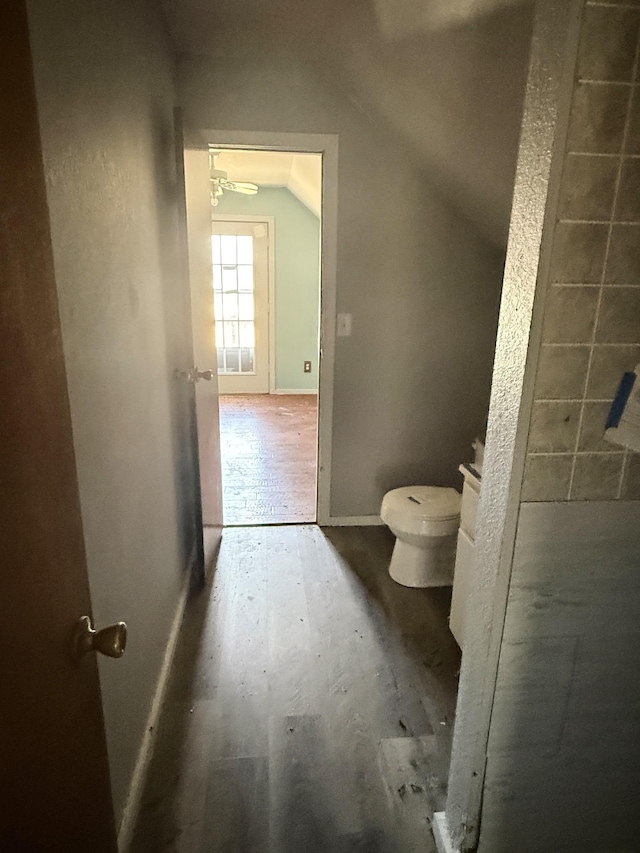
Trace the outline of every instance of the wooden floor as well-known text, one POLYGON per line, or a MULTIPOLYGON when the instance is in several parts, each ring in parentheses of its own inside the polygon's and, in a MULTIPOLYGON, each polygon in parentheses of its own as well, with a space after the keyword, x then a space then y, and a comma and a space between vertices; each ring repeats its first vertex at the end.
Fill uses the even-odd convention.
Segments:
POLYGON ((313 522, 316 518, 317 395, 235 395, 219 397, 220 411, 224 523, 228 525, 252 525, 313 522))
POLYGON ((431 813, 444 807, 460 652, 447 628, 449 589, 413 590, 397 586, 386 573, 393 540, 385 528, 345 528, 326 531, 312 525, 225 529, 216 571, 205 590, 188 605, 131 853, 387 853, 432 853, 436 850, 430 830, 431 813))

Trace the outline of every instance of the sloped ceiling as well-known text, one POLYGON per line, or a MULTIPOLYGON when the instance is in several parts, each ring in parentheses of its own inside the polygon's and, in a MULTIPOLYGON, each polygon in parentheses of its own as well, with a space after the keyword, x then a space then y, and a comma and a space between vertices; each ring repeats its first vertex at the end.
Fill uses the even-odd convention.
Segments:
POLYGON ((327 90, 340 89, 371 122, 382 124, 396 135, 398 157, 410 157, 454 207, 474 222, 487 238, 499 246, 506 243, 531 31, 533 2, 525 0, 322 0, 163 0, 171 31, 178 53, 186 56, 261 57, 292 55, 311 66, 327 90))
POLYGON ((221 151, 216 160, 216 168, 226 171, 230 181, 250 182, 267 187, 286 187, 319 218, 321 210, 321 181, 322 163, 320 155, 281 152, 226 149, 221 151))

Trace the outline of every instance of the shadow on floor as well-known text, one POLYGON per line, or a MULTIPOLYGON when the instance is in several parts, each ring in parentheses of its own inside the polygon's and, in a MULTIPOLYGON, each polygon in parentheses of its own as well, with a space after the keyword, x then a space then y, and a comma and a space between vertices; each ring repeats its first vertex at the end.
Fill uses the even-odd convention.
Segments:
POLYGON ((444 805, 460 652, 447 629, 448 597, 447 590, 407 590, 392 582, 386 570, 394 539, 385 528, 320 529, 316 525, 226 529, 216 568, 202 593, 188 603, 131 852, 232 853, 401 853, 435 853, 429 818, 444 805))

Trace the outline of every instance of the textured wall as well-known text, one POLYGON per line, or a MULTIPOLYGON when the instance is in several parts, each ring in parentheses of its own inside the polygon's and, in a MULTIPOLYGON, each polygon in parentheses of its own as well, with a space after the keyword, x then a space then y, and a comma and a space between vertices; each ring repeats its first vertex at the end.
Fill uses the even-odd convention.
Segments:
POLYGON ((194 127, 339 134, 337 253, 337 311, 353 314, 353 335, 336 339, 331 508, 332 516, 378 515, 383 494, 391 488, 412 483, 459 485, 458 465, 471 454, 471 442, 485 422, 495 337, 503 254, 441 198, 408 156, 399 155, 399 138, 371 120, 295 55, 215 60, 201 58, 181 61, 179 72, 180 98, 187 119, 194 127), (381 162, 393 162, 393 180, 376 181, 381 162))
POLYGON ((215 214, 270 215, 275 218, 275 305, 269 308, 275 312, 275 390, 318 390, 320 224, 318 218, 287 189, 263 187, 256 196, 244 196, 229 192, 222 195, 215 214), (306 359, 312 362, 312 373, 303 373, 303 363, 306 359))
POLYGON ((180 592, 194 534, 190 461, 184 389, 172 377, 174 367, 188 364, 188 326, 177 244, 177 202, 173 124, 173 66, 160 17, 153 2, 120 0, 104 4, 74 0, 28 2, 59 302, 93 610, 98 627, 124 618, 129 627, 129 645, 122 660, 99 659, 116 816, 121 814, 180 592))
POLYGON ((640 362, 640 144, 640 95, 637 51, 640 26, 640 8, 625 3, 589 4, 585 5, 552 252, 550 275, 544 310, 543 343, 538 364, 523 495, 526 501, 640 499, 640 456, 603 441, 605 420, 622 374, 640 362))

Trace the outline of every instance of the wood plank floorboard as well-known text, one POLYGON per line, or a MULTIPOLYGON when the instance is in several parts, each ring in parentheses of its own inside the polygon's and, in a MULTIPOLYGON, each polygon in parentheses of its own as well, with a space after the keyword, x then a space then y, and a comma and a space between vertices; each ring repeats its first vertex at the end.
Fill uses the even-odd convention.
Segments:
POLYGON ((317 422, 318 416, 317 395, 224 395, 219 397, 224 523, 228 525, 252 525, 314 522, 316 517, 317 422))
POLYGON ((450 593, 447 589, 408 590, 392 582, 387 570, 394 539, 385 528, 349 528, 322 530, 315 525, 225 528, 216 566, 205 589, 188 603, 133 842, 132 853, 436 853, 429 826, 433 812, 444 806, 460 656, 447 624, 450 593))

